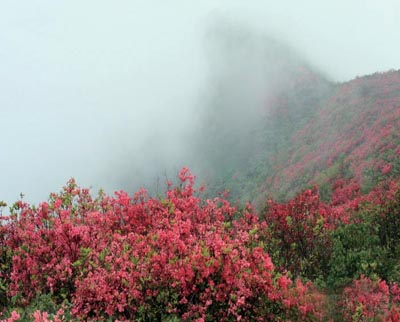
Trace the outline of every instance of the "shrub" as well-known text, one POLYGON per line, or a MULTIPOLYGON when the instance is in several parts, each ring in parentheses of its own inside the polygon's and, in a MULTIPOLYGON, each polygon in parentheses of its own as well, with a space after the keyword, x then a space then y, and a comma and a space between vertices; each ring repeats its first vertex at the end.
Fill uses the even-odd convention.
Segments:
MULTIPOLYGON (((249 205, 239 216, 237 209, 221 198, 203 200, 195 195, 194 178, 186 168, 180 172, 181 185, 177 187, 169 186, 164 199, 149 198, 143 189, 132 198, 123 192, 118 192, 114 198, 101 194, 94 200, 87 190, 78 188, 71 180, 60 194, 52 194, 49 202, 33 208, 21 201, 16 203, 5 227, 7 231, 5 241, 6 248, 12 253, 11 270, 7 276, 8 294, 16 304, 22 307, 30 304, 42 294, 50 297, 56 307, 71 302, 71 313, 77 318, 85 320, 133 320, 146 321, 175 319, 204 321, 225 320, 296 320, 323 319, 323 297, 310 283, 294 282, 287 276, 276 271, 265 245, 267 228, 265 222, 260 221, 249 205)), ((48 312, 37 311, 34 317, 37 321, 49 319, 48 312)))
POLYGON ((393 295, 393 289, 397 289, 397 284, 395 284, 390 288, 386 282, 382 280, 372 280, 362 276, 359 280, 355 280, 349 287, 345 288, 341 303, 343 321, 355 321, 359 322, 364 321, 398 321, 398 300, 393 295))
POLYGON ((329 261, 331 246, 330 231, 334 228, 336 224, 330 208, 319 200, 318 190, 316 188, 306 190, 298 195, 294 198, 286 203, 282 204, 269 200, 266 209, 265 219, 268 224, 269 240, 267 247, 275 263, 283 270, 289 271, 295 276, 302 276, 310 279, 314 279, 318 277, 325 276, 328 270, 327 266, 329 261))

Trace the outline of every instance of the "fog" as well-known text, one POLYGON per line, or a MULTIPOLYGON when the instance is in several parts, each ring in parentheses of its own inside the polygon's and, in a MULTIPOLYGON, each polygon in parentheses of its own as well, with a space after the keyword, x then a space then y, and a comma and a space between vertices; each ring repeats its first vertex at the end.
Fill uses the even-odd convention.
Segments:
POLYGON ((9 203, 16 200, 22 191, 29 202, 44 201, 50 192, 58 190, 72 176, 83 186, 101 187, 110 192, 121 189, 132 190, 161 181, 185 164, 198 168, 202 156, 195 153, 200 144, 190 144, 201 134, 202 124, 212 113, 217 89, 225 88, 224 105, 234 107, 221 114, 237 129, 236 120, 244 121, 249 127, 256 121, 249 111, 257 109, 265 98, 284 83, 288 67, 305 62, 333 81, 346 81, 359 75, 400 68, 400 3, 396 1, 337 1, 329 3, 318 1, 278 1, 169 1, 66 1, 36 0, 24 1, 2 0, 0 4, 0 176, 0 199, 9 203), (286 48, 283 61, 276 53, 265 59, 265 47, 276 41, 286 48), (229 39, 243 40, 243 47, 237 42, 229 48, 229 39))

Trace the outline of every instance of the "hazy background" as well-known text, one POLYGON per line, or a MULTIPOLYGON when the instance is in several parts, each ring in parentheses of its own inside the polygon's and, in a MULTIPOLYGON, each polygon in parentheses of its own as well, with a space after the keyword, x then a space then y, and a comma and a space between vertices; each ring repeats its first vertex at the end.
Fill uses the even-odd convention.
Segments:
MULTIPOLYGON (((0 201, 14 202, 22 191, 28 201, 38 202, 45 199, 51 191, 57 191, 72 176, 83 186, 104 187, 108 191, 130 189, 156 181, 168 169, 176 169, 191 162, 187 147, 191 132, 199 120, 199 114, 213 93, 209 84, 229 67, 224 58, 224 51, 213 51, 215 40, 212 33, 222 26, 229 26, 230 32, 244 31, 253 34, 271 36, 287 44, 307 61, 334 81, 346 81, 359 75, 400 68, 400 4, 397 0, 355 1, 225 1, 137 1, 131 0, 107 1, 1 0, 0 8, 0 201)), ((259 60, 256 54, 250 69, 256 73, 259 60)), ((244 63, 235 58, 232 69, 244 63)))

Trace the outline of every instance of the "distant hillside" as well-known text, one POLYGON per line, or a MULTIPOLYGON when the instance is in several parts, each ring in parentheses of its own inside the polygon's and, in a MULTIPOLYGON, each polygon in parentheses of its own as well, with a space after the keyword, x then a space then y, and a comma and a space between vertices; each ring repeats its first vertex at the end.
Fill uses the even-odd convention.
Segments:
POLYGON ((318 184, 323 187, 339 177, 354 178, 365 190, 369 190, 377 183, 389 176, 399 176, 400 169, 400 72, 390 72, 363 77, 339 85, 326 104, 320 107, 315 115, 299 130, 292 135, 290 144, 286 151, 280 151, 273 163, 273 168, 268 171, 266 183, 273 190, 292 194, 305 185, 318 184))
POLYGON ((229 189, 232 198, 240 201, 251 200, 257 204, 259 200, 264 200, 267 194, 281 200, 286 200, 305 187, 316 185, 320 187, 322 199, 330 199, 332 184, 339 178, 352 179, 360 185, 363 191, 367 192, 378 183, 388 178, 398 177, 400 173, 400 71, 391 71, 357 78, 346 83, 332 84, 306 67, 300 66, 293 73, 286 86, 274 96, 269 98, 265 107, 268 112, 263 117, 263 124, 253 131, 249 145, 256 143, 256 148, 243 156, 247 163, 240 163, 235 167, 230 167, 229 155, 224 156, 228 166, 217 168, 218 182, 210 182, 211 190, 229 189))

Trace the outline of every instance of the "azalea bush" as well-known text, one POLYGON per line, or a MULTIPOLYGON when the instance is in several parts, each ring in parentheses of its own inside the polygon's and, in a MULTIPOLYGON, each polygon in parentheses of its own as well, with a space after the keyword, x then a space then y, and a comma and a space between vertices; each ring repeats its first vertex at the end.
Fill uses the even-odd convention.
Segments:
POLYGON ((344 291, 342 299, 340 303, 341 305, 342 317, 343 321, 352 321, 356 322, 367 321, 385 321, 392 322, 399 321, 400 317, 399 310, 399 289, 397 284, 389 285, 384 280, 372 280, 361 275, 360 280, 356 280, 348 287, 344 291))
POLYGON ((57 305, 54 301, 51 294, 40 294, 30 301, 29 306, 20 307, 12 305, 8 307, 6 312, 0 312, 0 322, 11 322, 15 321, 22 322, 26 322, 30 321, 39 322, 52 321, 57 322, 72 321, 72 316, 70 310, 67 304, 57 305))
POLYGON ((317 187, 303 191, 291 200, 285 203, 278 203, 272 200, 268 200, 265 215, 265 219, 268 224, 269 241, 267 247, 275 262, 283 271, 289 271, 292 275, 305 277, 309 279, 323 278, 326 274, 328 270, 328 264, 332 247, 331 232, 336 226, 337 221, 332 210, 329 206, 320 201, 317 187))
POLYGON ((377 186, 367 195, 357 197, 347 202, 345 207, 339 204, 340 213, 343 219, 338 226, 332 233, 333 246, 329 266, 330 271, 327 280, 331 288, 344 287, 354 280, 359 279, 361 275, 371 278, 380 278, 389 282, 400 282, 400 236, 398 228, 400 223, 400 187, 398 182, 391 181, 377 186))
MULTIPOLYGON (((121 190, 113 198, 101 193, 94 199, 87 189, 80 189, 72 179, 60 193, 51 195, 49 201, 34 207, 22 201, 17 201, 1 226, 1 258, 7 268, 1 275, 2 285, 6 285, 6 306, 27 307, 37 298, 43 295, 49 296, 55 305, 53 312, 35 311, 30 317, 36 321, 61 320, 63 313, 58 308, 67 307, 75 319, 90 320, 134 320, 143 321, 166 320, 208 321, 223 320, 227 321, 304 320, 322 320, 324 313, 324 298, 311 282, 290 279, 284 272, 277 270, 268 252, 268 224, 264 221, 260 221, 249 205, 240 212, 223 198, 202 199, 194 188, 194 178, 186 168, 180 172, 180 186, 169 185, 164 198, 150 198, 143 189, 131 197, 121 190)), ((11 313, 11 319, 17 320, 18 310, 11 313)))
POLYGON ((11 267, 11 260, 12 254, 11 250, 7 247, 6 243, 6 239, 8 235, 7 233, 8 231, 7 227, 2 224, 3 221, 6 217, 2 215, 3 208, 7 206, 7 204, 0 201, 0 307, 3 307, 7 305, 7 299, 8 281, 7 277, 9 274, 11 267))
POLYGON ((53 193, 47 202, 32 206, 19 199, 6 215, 2 213, 0 229, 0 321, 121 321, 319 321, 332 319, 342 321, 397 321, 400 301, 399 252, 400 188, 398 183, 391 181, 380 185, 364 196, 353 180, 337 181, 332 188, 332 201, 327 203, 320 200, 318 188, 306 189, 284 204, 268 199, 266 209, 259 217, 249 204, 239 209, 228 202, 224 193, 213 199, 203 198, 203 187, 196 190, 192 174, 185 167, 179 174, 180 184, 168 183, 164 197, 151 198, 144 189, 131 196, 121 190, 111 197, 101 192, 96 197, 70 180, 60 193, 53 193))

